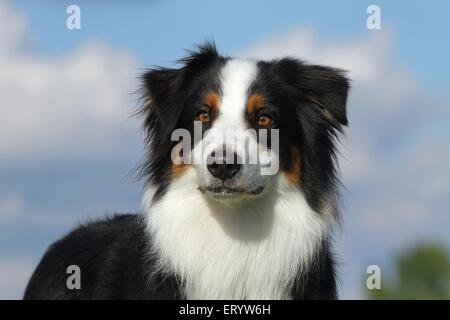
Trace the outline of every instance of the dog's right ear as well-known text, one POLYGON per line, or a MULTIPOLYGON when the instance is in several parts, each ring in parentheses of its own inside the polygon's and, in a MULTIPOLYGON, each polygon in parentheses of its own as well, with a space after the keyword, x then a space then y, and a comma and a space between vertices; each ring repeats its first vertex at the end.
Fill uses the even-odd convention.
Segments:
POLYGON ((217 52, 215 45, 211 41, 199 46, 195 50, 189 51, 189 55, 177 61, 182 66, 178 69, 166 68, 157 68, 149 70, 142 76, 143 84, 143 100, 144 104, 141 110, 145 117, 144 125, 146 130, 150 131, 155 130, 154 125, 158 126, 158 134, 169 134, 175 129, 183 109, 192 80, 196 78, 209 67, 221 59, 217 52))
POLYGON ((143 83, 143 98, 144 104, 141 111, 145 116, 144 125, 146 129, 154 129, 149 127, 157 125, 159 130, 163 130, 165 134, 170 133, 175 127, 178 121, 184 101, 183 95, 180 94, 182 73, 182 69, 159 68, 147 71, 142 77, 143 83))

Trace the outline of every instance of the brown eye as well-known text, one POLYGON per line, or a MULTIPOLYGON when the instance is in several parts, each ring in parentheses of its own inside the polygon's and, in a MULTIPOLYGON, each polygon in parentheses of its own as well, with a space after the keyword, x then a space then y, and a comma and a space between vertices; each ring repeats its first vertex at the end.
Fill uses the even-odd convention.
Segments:
POLYGON ((258 125, 264 127, 266 127, 272 124, 273 120, 267 115, 263 114, 258 117, 258 125))
POLYGON ((201 111, 197 114, 196 119, 199 121, 204 122, 208 122, 210 121, 210 117, 208 112, 206 111, 201 111))

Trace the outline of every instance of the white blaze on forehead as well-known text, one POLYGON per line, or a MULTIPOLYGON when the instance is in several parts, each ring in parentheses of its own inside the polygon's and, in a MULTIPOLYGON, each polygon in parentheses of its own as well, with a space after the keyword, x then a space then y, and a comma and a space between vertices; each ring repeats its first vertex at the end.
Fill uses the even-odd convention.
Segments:
POLYGON ((244 128, 244 117, 249 87, 257 74, 257 66, 255 61, 238 59, 233 59, 228 61, 222 69, 220 75, 222 87, 222 99, 219 111, 219 115, 213 127, 224 129, 239 128, 244 128))
MULTIPOLYGON (((202 142, 202 148, 196 147, 193 152, 195 161, 200 158, 200 164, 205 164, 213 151, 220 155, 224 152, 229 156, 233 156, 233 153, 237 154, 241 160, 253 157, 253 166, 244 165, 240 173, 242 175, 247 187, 253 190, 260 185, 260 176, 253 171, 257 169, 257 139, 248 133, 245 118, 249 89, 258 74, 257 62, 252 60, 234 59, 230 59, 222 68, 219 75, 221 83, 221 99, 218 115, 211 128, 203 137, 202 142)), ((207 185, 211 181, 211 176, 205 165, 198 166, 198 176, 201 182, 207 185)))

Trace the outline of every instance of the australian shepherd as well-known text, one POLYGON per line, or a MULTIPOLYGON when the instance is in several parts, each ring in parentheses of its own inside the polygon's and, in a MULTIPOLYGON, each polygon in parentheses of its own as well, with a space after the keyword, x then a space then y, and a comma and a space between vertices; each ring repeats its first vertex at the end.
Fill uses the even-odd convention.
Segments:
POLYGON ((141 167, 145 188, 142 214, 123 214, 82 225, 49 247, 30 280, 23 298, 30 299, 337 299, 335 268, 331 243, 332 228, 339 220, 339 184, 335 152, 336 141, 347 123, 346 104, 349 83, 342 70, 311 64, 289 57, 265 61, 238 59, 220 55, 213 44, 207 43, 190 52, 188 56, 180 60, 179 68, 154 68, 144 73, 142 79, 142 104, 139 114, 143 119, 146 136, 146 155, 141 167), (80 285, 75 288, 68 285, 70 265, 79 269, 80 285))

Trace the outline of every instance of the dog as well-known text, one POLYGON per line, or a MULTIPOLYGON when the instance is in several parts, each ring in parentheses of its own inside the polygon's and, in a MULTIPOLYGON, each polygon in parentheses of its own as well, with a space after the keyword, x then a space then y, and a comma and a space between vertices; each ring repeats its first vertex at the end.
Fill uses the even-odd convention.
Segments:
POLYGON ((140 167, 145 183, 142 214, 121 214, 82 225, 49 247, 33 274, 25 291, 24 299, 337 299, 335 263, 332 248, 332 228, 340 221, 339 198, 340 184, 336 158, 336 144, 348 123, 346 108, 349 83, 344 71, 335 68, 310 64, 288 57, 266 61, 239 59, 220 55, 212 42, 197 47, 179 62, 179 68, 155 68, 146 71, 142 78, 142 105, 138 114, 142 116, 147 154, 140 167), (76 266, 80 272, 80 288, 68 288, 68 266, 76 266), (221 138, 230 132, 234 143, 221 138), (252 150, 253 163, 245 150, 252 150), (180 142, 179 136, 191 137, 180 142))

